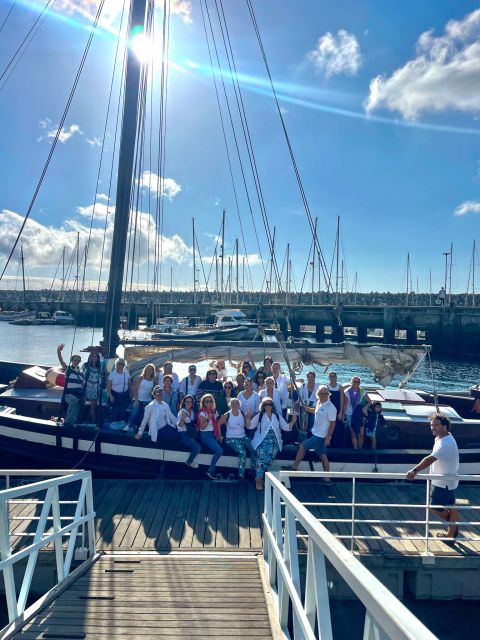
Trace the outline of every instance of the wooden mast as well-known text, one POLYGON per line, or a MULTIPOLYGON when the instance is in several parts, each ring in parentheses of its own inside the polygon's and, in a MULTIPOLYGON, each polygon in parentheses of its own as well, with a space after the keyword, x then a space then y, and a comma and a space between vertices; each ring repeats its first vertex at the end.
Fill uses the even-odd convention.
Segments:
MULTIPOLYGON (((118 165, 117 184, 115 206, 115 217, 106 304, 105 322, 103 333, 103 344, 107 348, 108 357, 113 357, 119 344, 118 331, 120 324, 120 311, 127 237, 129 218, 137 124, 141 63, 130 47, 128 47, 127 58, 123 117, 118 165)), ((132 33, 144 32, 146 8, 146 0, 132 0, 130 18, 128 28, 128 42, 132 41, 132 33)))

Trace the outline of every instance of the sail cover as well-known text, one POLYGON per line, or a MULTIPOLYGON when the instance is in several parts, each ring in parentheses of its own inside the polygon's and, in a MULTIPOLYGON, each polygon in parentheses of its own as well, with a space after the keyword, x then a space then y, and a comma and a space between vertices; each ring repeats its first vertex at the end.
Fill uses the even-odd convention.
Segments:
MULTIPOLYGON (((355 364, 367 367, 371 370, 376 381, 383 386, 387 386, 396 375, 408 375, 416 368, 425 355, 427 349, 423 347, 392 345, 359 345, 346 342, 339 344, 286 343, 285 348, 291 362, 296 361, 305 365, 314 364, 325 366, 333 364, 355 364)), ((226 345, 215 343, 208 344, 191 341, 188 345, 175 344, 171 342, 162 346, 125 346, 125 354, 132 376, 139 374, 146 364, 153 363, 158 369, 167 361, 183 363, 196 363, 206 360, 224 359, 237 361, 249 359, 259 363, 267 355, 280 362, 285 360, 284 351, 278 343, 269 342, 248 344, 231 342, 226 345)))

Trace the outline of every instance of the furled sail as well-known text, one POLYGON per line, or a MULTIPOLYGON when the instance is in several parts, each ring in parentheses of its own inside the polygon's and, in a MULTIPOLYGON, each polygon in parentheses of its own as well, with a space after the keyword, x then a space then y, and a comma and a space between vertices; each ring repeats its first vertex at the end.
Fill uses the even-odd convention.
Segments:
MULTIPOLYGON (((376 381, 383 386, 387 386, 396 375, 409 375, 425 355, 425 347, 390 345, 358 345, 348 342, 333 345, 329 344, 287 343, 285 347, 290 361, 299 361, 306 365, 311 364, 326 366, 333 364, 356 364, 367 367, 371 370, 376 381)), ((235 360, 252 359, 257 362, 262 361, 266 354, 279 361, 284 361, 284 353, 280 345, 274 342, 254 343, 231 343, 221 345, 217 343, 203 344, 191 341, 188 345, 184 342, 175 345, 173 341, 162 346, 126 346, 125 353, 131 374, 135 375, 141 371, 144 366, 150 362, 160 367, 167 361, 183 363, 197 363, 204 360, 222 359, 235 360)))

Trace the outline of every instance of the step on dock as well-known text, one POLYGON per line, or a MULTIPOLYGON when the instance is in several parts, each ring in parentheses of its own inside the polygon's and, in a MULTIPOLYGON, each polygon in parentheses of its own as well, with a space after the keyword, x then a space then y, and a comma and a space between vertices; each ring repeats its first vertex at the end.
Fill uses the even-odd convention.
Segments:
POLYGON ((167 556, 150 556, 113 554, 100 557, 91 567, 17 633, 13 637, 17 639, 59 639, 68 640, 116 638, 152 638, 194 640, 201 638, 229 639, 251 637, 261 640, 273 638, 259 559, 255 554, 233 554, 223 555, 204 552, 200 554, 171 554, 167 556))

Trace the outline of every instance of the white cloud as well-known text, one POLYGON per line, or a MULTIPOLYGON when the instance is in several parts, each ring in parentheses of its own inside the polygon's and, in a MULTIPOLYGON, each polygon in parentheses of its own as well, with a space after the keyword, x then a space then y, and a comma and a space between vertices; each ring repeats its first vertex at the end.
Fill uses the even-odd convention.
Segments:
MULTIPOLYGON (((61 227, 45 226, 30 217, 21 236, 28 273, 33 275, 37 269, 41 270, 47 267, 53 270, 65 247, 68 255, 75 249, 77 242, 77 231, 80 235, 79 240, 80 247, 85 247, 90 233, 90 225, 76 220, 66 220, 61 227)), ((139 212, 137 222, 136 255, 141 257, 140 263, 146 266, 150 249, 151 253, 156 241, 156 230, 154 218, 150 214, 139 212)), ((13 211, 4 209, 0 214, 0 260, 8 256, 24 218, 13 211)), ((92 228, 91 233, 87 268, 98 272, 101 261, 102 246, 104 241, 104 220, 106 204, 96 203, 94 220, 101 220, 100 226, 92 228)), ((178 234, 158 238, 158 246, 162 246, 162 261, 170 260, 180 264, 191 260, 192 250, 178 234)), ((104 260, 104 276, 109 265, 113 232, 114 207, 111 207, 105 237, 104 260)), ((83 216, 89 218, 93 209, 93 204, 85 207, 78 207, 77 211, 83 216)))
POLYGON ((102 139, 99 137, 95 137, 92 139, 88 138, 87 137, 86 142, 93 147, 93 146, 97 146, 100 147, 102 143, 102 139))
POLYGON ((379 75, 371 80, 369 95, 364 104, 367 112, 381 107, 400 112, 405 119, 414 120, 424 111, 438 112, 452 109, 477 114, 480 110, 480 12, 479 8, 460 21, 452 20, 447 23, 442 36, 434 37, 432 30, 421 33, 417 43, 417 56, 398 69, 390 77, 379 75))
POLYGON ((104 200, 108 202, 110 198, 109 197, 107 194, 99 193, 98 192, 96 196, 97 200, 104 200))
MULTIPOLYGON (((83 17, 90 21, 94 21, 98 8, 99 0, 56 0, 53 9, 59 13, 70 15, 78 15, 83 17)), ((123 9, 124 4, 124 0, 110 0, 105 3, 99 23, 104 28, 109 30, 119 17, 123 9)), ((170 9, 171 13, 180 17, 185 24, 192 24, 191 11, 192 9, 190 0, 171 0, 170 9)), ((156 1, 156 9, 160 11, 163 7, 163 2, 156 1)), ((41 0, 42 5, 44 0, 41 0)))
POLYGON ((454 212, 454 216, 463 216, 469 213, 476 213, 480 214, 480 201, 475 201, 469 200, 471 201, 466 201, 457 206, 454 212))
POLYGON ((171 200, 181 192, 182 188, 173 178, 162 178, 150 171, 145 171, 141 177, 137 182, 141 187, 149 190, 158 197, 160 195, 171 200))
MULTIPOLYGON (((39 123, 40 128, 46 131, 46 134, 37 138, 37 142, 40 142, 44 140, 48 140, 53 141, 59 132, 58 125, 52 126, 52 121, 47 117, 45 120, 41 120, 39 123)), ((58 135, 59 142, 63 143, 67 142, 74 134, 84 135, 78 124, 72 124, 70 127, 62 128, 58 135)))
POLYGON ((348 32, 342 29, 338 31, 336 36, 329 32, 319 38, 316 48, 307 54, 308 59, 312 62, 317 72, 323 72, 327 77, 340 74, 355 75, 362 64, 362 58, 358 41, 355 35, 348 32))
POLYGON ((115 207, 101 202, 97 202, 94 204, 92 204, 85 207, 77 206, 77 212, 82 216, 90 219, 93 213, 93 220, 98 220, 105 221, 106 216, 112 216, 113 221, 113 215, 115 211, 115 207))

